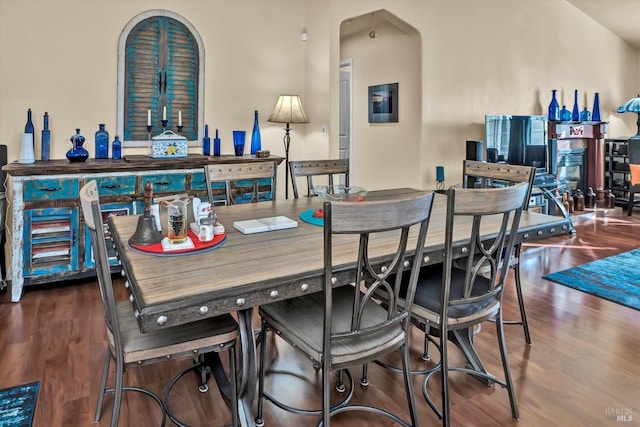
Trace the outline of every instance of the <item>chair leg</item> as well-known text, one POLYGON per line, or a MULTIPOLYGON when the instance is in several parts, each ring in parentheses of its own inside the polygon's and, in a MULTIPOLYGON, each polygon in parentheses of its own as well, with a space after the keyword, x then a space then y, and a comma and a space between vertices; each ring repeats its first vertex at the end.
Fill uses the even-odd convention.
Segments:
POLYGON ((505 379, 506 386, 508 392, 513 419, 519 419, 519 414, 513 382, 509 362, 508 360, 506 344, 504 334, 504 328, 502 316, 502 312, 501 308, 496 318, 497 335, 499 344, 505 379))
POLYGON ((514 274, 516 290, 518 301, 520 311, 521 321, 523 328, 525 337, 525 341, 527 345, 531 345, 531 340, 528 323, 526 314, 524 299, 522 291, 521 283, 520 264, 519 260, 520 258, 520 252, 518 249, 518 261, 514 268, 514 274))
MULTIPOLYGON (((441 383, 442 403, 442 423, 443 427, 449 427, 450 425, 449 391, 448 376, 448 339, 442 338, 440 354, 441 352, 441 373, 442 379, 441 383)), ((448 337, 448 332, 445 327, 441 332, 441 337, 448 337)))
POLYGON ((322 423, 323 427, 330 427, 331 406, 330 397, 330 376, 329 361, 323 359, 322 364, 322 423))
POLYGON ((236 350, 235 344, 229 348, 230 379, 231 391, 231 401, 232 423, 233 427, 239 427, 238 405, 237 384, 236 350))
POLYGON ((415 427, 419 427, 419 421, 415 401, 415 395, 414 393, 411 375, 411 368, 409 358, 409 346, 408 339, 405 337, 405 342, 401 348, 402 354, 403 373, 406 393, 408 402, 409 411, 411 418, 411 425, 415 427))
MULTIPOLYGON (((366 363, 364 364, 363 365, 362 372, 362 376, 360 380, 360 384, 365 387, 369 385, 368 376, 368 364, 366 363)), ((342 370, 340 374, 341 376, 342 374, 342 370)), ((344 391, 344 387, 343 385, 343 390, 341 391, 344 391)))
POLYGON ((630 190, 629 197, 627 208, 627 215, 630 216, 632 215, 632 212, 634 205, 635 192, 630 190))
POLYGON ((102 408, 106 387, 106 383, 110 364, 111 358, 110 349, 109 351, 108 347, 105 353, 105 357, 102 377, 101 382, 96 409, 94 420, 95 423, 98 423, 101 417, 102 408))
POLYGON ((264 419, 262 418, 263 412, 263 407, 265 398, 264 393, 265 365, 266 356, 267 334, 267 329, 266 322, 262 321, 262 336, 260 350, 260 362, 258 382, 258 397, 256 423, 257 426, 264 426, 264 419))
POLYGON ((118 427, 119 415, 123 389, 124 361, 123 363, 122 357, 118 355, 116 359, 116 363, 114 394, 113 411, 112 409, 111 427, 118 427))

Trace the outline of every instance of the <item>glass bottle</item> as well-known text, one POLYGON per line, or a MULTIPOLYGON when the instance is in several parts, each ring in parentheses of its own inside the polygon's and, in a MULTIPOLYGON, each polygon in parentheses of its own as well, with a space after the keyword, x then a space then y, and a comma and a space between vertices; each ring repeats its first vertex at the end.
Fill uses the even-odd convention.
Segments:
POLYGON ((34 143, 34 148, 35 146, 35 133, 34 126, 32 120, 32 111, 29 107, 27 114, 27 120, 25 126, 25 130, 24 132, 32 135, 32 139, 34 143))
POLYGON ((251 147, 251 155, 255 155, 257 151, 261 150, 261 138, 259 126, 258 121, 258 112, 259 111, 255 110, 254 115, 254 122, 252 134, 251 147))
POLYGON ((585 207, 585 197, 581 189, 577 189, 576 194, 574 196, 574 207, 575 211, 584 211, 585 207))
POLYGON ((41 161, 50 161, 50 138, 49 121, 49 117, 48 112, 45 112, 43 118, 43 126, 41 144, 41 161))
POLYGON ((66 153, 66 156, 70 162, 83 162, 87 160, 89 156, 88 152, 83 146, 85 141, 85 137, 80 134, 80 129, 76 127, 76 134, 71 137, 70 140, 72 144, 72 148, 66 153))
POLYGON ((601 121, 600 109, 599 102, 599 93, 596 92, 594 96, 594 100, 592 112, 592 121, 601 121))
POLYGON ((122 158, 122 145, 118 135, 115 135, 114 140, 112 143, 112 157, 115 161, 122 158))
POLYGON ((213 145, 214 151, 214 156, 220 156, 221 144, 221 142, 219 136, 219 131, 220 130, 216 129, 214 141, 213 145))
POLYGON ((591 113, 587 110, 586 106, 583 111, 580 112, 580 121, 590 121, 591 119, 591 113))
POLYGON ((95 134, 95 159, 109 159, 108 153, 109 141, 109 133, 105 129, 105 124, 99 124, 99 130, 95 134))
POLYGON ((559 117, 561 121, 570 121, 572 116, 570 111, 568 109, 567 110, 565 105, 563 105, 563 106, 559 113, 559 117))
POLYGON ((559 105, 557 100, 556 95, 557 90, 553 89, 555 90, 552 90, 552 99, 550 105, 549 103, 548 112, 548 120, 553 121, 558 121, 559 119, 559 105))
POLYGON ((574 121, 579 121, 580 119, 580 115, 578 105, 578 91, 574 89, 574 103, 573 107, 571 120, 574 121))
POLYGON ((615 208, 615 196, 611 190, 607 189, 605 192, 605 204, 606 208, 612 209, 615 208))
POLYGON ((205 124, 203 142, 203 155, 208 156, 210 155, 211 145, 211 141, 209 135, 209 129, 207 124, 205 124))
POLYGON ((590 209, 592 209, 596 207, 596 195, 592 187, 589 187, 586 195, 585 196, 585 208, 590 209))

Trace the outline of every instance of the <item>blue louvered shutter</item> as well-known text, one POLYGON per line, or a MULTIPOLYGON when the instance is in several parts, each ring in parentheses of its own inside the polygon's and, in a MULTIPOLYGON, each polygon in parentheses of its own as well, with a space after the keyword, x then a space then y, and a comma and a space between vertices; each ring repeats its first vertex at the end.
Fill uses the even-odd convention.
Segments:
POLYGON ((125 91, 124 136, 125 140, 147 140, 147 111, 151 108, 152 120, 155 135, 160 132, 163 107, 167 107, 168 128, 176 131, 178 122, 178 112, 182 111, 183 134, 189 140, 197 140, 198 88, 198 77, 199 61, 197 45, 194 37, 184 25, 172 18, 155 16, 143 20, 132 29, 127 40, 125 55, 125 91))

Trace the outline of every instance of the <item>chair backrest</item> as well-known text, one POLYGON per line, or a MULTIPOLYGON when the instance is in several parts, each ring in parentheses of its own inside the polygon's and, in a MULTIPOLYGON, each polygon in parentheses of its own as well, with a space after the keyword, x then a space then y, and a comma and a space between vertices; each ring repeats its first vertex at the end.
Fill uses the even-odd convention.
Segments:
POLYGON ((334 185, 334 175, 344 175, 344 185, 349 187, 349 163, 348 159, 330 159, 328 160, 290 161, 289 166, 292 180, 294 199, 299 197, 296 177, 306 177, 307 187, 307 197, 315 196, 313 180, 313 176, 320 176, 324 175, 328 176, 328 185, 334 185))
POLYGON ((235 201, 234 193, 240 191, 239 189, 232 189, 232 182, 237 183, 238 181, 247 180, 251 181, 251 202, 255 202, 259 201, 259 179, 269 179, 271 190, 271 200, 275 200, 277 192, 277 168, 275 160, 274 162, 258 162, 242 163, 220 164, 213 164, 205 165, 204 169, 209 199, 212 204, 214 204, 213 189, 212 184, 216 182, 224 182, 226 204, 233 204, 235 201))
POLYGON ((325 318, 323 343, 325 354, 330 354, 332 342, 339 340, 358 340, 391 328, 408 327, 408 321, 423 254, 433 199, 433 192, 394 200, 365 202, 324 202, 324 274, 325 318), (353 261, 357 268, 355 275, 348 278, 341 277, 343 283, 355 283, 350 325, 332 325, 332 287, 340 271, 339 266, 335 271, 332 262, 332 251, 339 249, 342 234, 359 235, 359 249, 353 261), (375 233, 397 231, 398 243, 394 257, 382 267, 375 258, 375 253, 371 246, 375 245, 375 233), (360 324, 367 305, 375 303, 371 299, 381 292, 388 301, 386 318, 381 318, 378 323, 360 324), (401 285, 400 275, 407 268, 406 261, 413 263, 406 299, 403 304, 399 303, 399 293, 401 285), (418 229, 410 240, 409 230, 415 224, 418 229), (409 248, 408 241, 415 242, 415 246, 409 248), (395 278, 392 283, 387 282, 390 276, 395 278), (366 291, 362 296, 360 290, 366 287, 366 291))
POLYGON ((99 197, 97 185, 95 180, 91 180, 84 185, 80 190, 80 200, 85 223, 89 230, 100 291, 103 304, 105 320, 108 332, 112 335, 116 353, 122 350, 122 339, 120 333, 120 326, 116 310, 116 304, 106 243, 103 228, 103 222, 102 215, 99 203, 99 197))
POLYGON ((493 163, 470 160, 465 160, 463 166, 463 182, 466 188, 471 188, 470 183, 473 183, 475 188, 484 188, 497 187, 525 182, 529 184, 529 193, 527 196, 527 202, 524 209, 528 209, 528 204, 534 181, 536 168, 529 166, 513 165, 497 163, 493 163))
POLYGON ((442 298, 440 302, 442 317, 446 320, 448 310, 457 305, 459 310, 477 311, 501 301, 502 291, 509 268, 509 259, 513 252, 520 220, 529 192, 529 183, 520 183, 512 186, 497 188, 468 189, 456 188, 449 189, 447 193, 448 197, 445 238, 445 256, 443 270, 443 282, 442 298), (464 262, 458 264, 454 263, 454 252, 462 249, 453 247, 460 241, 459 229, 465 221, 469 228, 469 243, 462 250, 465 255, 464 262), (490 242, 481 241, 482 229, 486 221, 496 221, 499 225, 499 230, 490 242), (460 276, 460 268, 465 276, 461 287, 459 282, 456 289, 452 289, 453 277, 460 276))

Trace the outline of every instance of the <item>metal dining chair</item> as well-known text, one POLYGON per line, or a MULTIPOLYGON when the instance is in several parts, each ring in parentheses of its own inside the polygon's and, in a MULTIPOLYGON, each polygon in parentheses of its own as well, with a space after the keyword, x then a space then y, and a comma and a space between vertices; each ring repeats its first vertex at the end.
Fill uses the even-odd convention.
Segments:
MULTIPOLYGON (((527 211, 535 176, 535 167, 483 162, 479 161, 465 160, 463 166, 463 181, 468 188, 489 188, 498 186, 513 185, 519 183, 529 183, 529 188, 525 202, 524 209, 527 211)), ((521 281, 520 264, 522 245, 518 243, 514 249, 513 254, 508 261, 514 272, 515 285, 520 314, 520 320, 505 320, 503 324, 510 325, 522 325, 526 344, 530 346, 531 342, 530 332, 526 314, 524 298, 522 291, 521 281)))
POLYGON ((358 410, 387 416, 403 426, 418 426, 418 419, 409 367, 408 339, 412 298, 421 263, 433 200, 433 193, 385 201, 343 202, 324 202, 324 262, 323 291, 261 306, 259 310, 263 334, 271 331, 298 350, 322 370, 322 409, 309 411, 287 406, 265 390, 265 366, 268 340, 263 335, 260 356, 259 386, 257 424, 262 425, 263 406, 265 398, 283 409, 299 414, 321 415, 322 426, 329 427, 331 415, 352 410, 358 410), (365 405, 349 405, 348 399, 330 407, 330 371, 345 372, 350 379, 349 368, 378 358, 401 349, 405 388, 411 419, 411 425, 389 411, 365 405), (376 233, 397 231, 398 243, 393 259, 376 260, 376 233), (344 250, 345 239, 359 245, 354 254, 353 264, 358 270, 346 272, 332 263, 332 251, 344 250), (401 305, 398 300, 400 280, 392 282, 388 279, 392 274, 410 270, 407 297, 401 305), (374 301, 382 293, 391 303, 383 306, 374 301))
MULTIPOLYGON (((132 305, 128 300, 116 301, 109 262, 96 181, 92 179, 80 189, 80 200, 85 223, 89 230, 103 306, 108 342, 94 421, 99 423, 103 406, 103 397, 108 394, 113 394, 114 398, 111 419, 111 427, 118 425, 122 395, 122 391, 136 391, 152 397, 163 411, 162 423, 164 427, 167 416, 180 427, 185 425, 173 415, 168 406, 169 392, 178 380, 192 369, 199 368, 197 364, 175 376, 165 390, 164 399, 147 389, 133 386, 124 386, 124 373, 127 368, 160 362, 181 357, 191 357, 208 353, 225 351, 229 351, 230 378, 236 378, 235 347, 236 339, 239 335, 239 329, 235 320, 228 314, 179 326, 175 326, 144 333, 140 331, 132 305), (106 389, 108 372, 112 359, 115 364, 115 384, 113 389, 106 389)), ((235 381, 231 380, 231 402, 232 426, 238 426, 237 394, 235 381)))
POLYGON ((290 160, 289 165, 292 181, 294 198, 298 199, 299 195, 297 184, 297 178, 302 177, 306 178, 307 190, 307 197, 315 196, 313 178, 320 176, 327 176, 329 186, 334 184, 334 176, 343 177, 345 186, 349 186, 349 159, 330 159, 328 160, 291 161, 290 160))
POLYGON ((217 200, 214 196, 214 183, 224 183, 225 203, 228 205, 236 203, 239 198, 244 198, 247 194, 249 197, 247 201, 251 202, 255 202, 263 200, 275 200, 277 193, 277 166, 275 161, 273 162, 254 162, 223 164, 218 163, 205 165, 204 170, 209 199, 212 205, 216 204, 217 200), (270 188, 269 192, 265 195, 260 189, 261 183, 266 180, 270 188))
POLYGON ((631 138, 628 143, 629 165, 630 170, 629 191, 629 195, 627 209, 627 215, 631 217, 635 201, 635 194, 640 192, 640 142, 635 138, 631 138))
MULTIPOLYGON (((446 426, 450 425, 449 375, 451 371, 460 371, 468 373, 488 385, 496 383, 507 389, 513 418, 518 419, 519 415, 514 387, 510 369, 504 332, 503 309, 503 293, 506 279, 510 265, 508 261, 513 251, 519 223, 529 190, 529 183, 522 183, 507 187, 475 189, 451 188, 448 192, 444 254, 444 263, 424 267, 420 272, 412 309, 412 316, 416 322, 424 327, 425 334, 439 338, 440 362, 425 374, 422 390, 424 397, 446 426), (504 379, 499 379, 485 369, 473 345, 473 327, 494 318, 504 375, 504 379), (488 217, 498 216, 501 223, 499 231, 491 242, 481 242, 481 228, 488 217), (430 378, 437 372, 441 372, 441 410, 435 405, 429 395, 427 385, 430 378), (464 355, 466 362, 464 367, 449 366, 449 341, 455 344, 464 355), (468 242, 461 244, 460 228, 467 230, 468 242), (459 265, 455 262, 462 253, 464 257, 459 265)), ((404 281, 410 286, 406 276, 404 281)))

